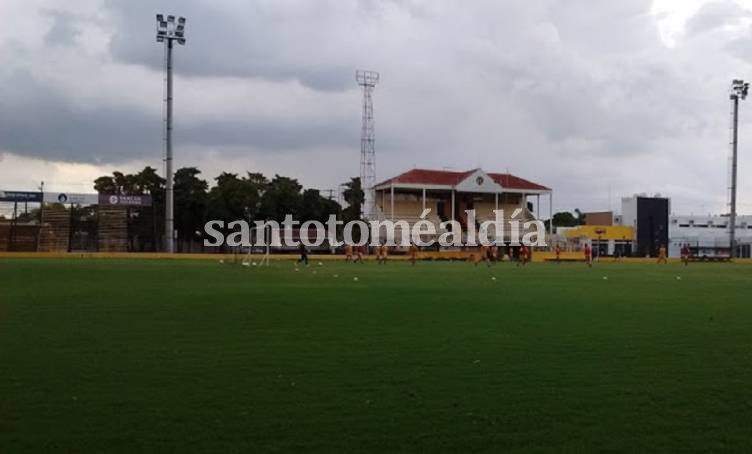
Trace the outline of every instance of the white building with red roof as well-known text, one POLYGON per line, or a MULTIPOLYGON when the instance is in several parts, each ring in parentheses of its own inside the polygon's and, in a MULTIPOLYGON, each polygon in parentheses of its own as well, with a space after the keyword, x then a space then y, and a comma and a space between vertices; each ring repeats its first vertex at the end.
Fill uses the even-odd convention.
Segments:
MULTIPOLYGON (((552 199, 552 190, 546 186, 506 173, 489 173, 480 168, 466 171, 460 171, 413 169, 377 184, 374 188, 374 196, 379 218, 385 220, 405 220, 411 225, 419 220, 425 209, 432 210, 426 219, 438 225, 442 222, 455 220, 459 222, 464 233, 468 227, 467 210, 476 210, 476 228, 484 221, 495 219, 494 210, 504 210, 504 216, 508 219, 519 209, 518 216, 512 219, 524 222, 537 219, 539 215, 539 205, 541 194, 552 199), (534 197, 532 211, 528 203, 534 197)), ((551 214, 549 202, 549 219, 551 214)))

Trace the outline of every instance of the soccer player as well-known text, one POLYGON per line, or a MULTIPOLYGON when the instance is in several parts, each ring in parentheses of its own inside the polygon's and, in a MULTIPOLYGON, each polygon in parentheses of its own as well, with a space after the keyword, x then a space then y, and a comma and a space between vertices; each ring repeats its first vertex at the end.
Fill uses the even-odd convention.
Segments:
POLYGON ((353 258, 353 246, 348 243, 346 243, 344 247, 345 257, 346 264, 352 262, 353 258))
POLYGON ((387 260, 388 250, 387 245, 385 240, 384 243, 377 248, 377 262, 380 264, 385 264, 387 260))
POLYGON ((479 250, 478 256, 475 259, 475 263, 476 267, 481 261, 483 261, 488 265, 486 266, 491 266, 488 262, 488 246, 484 244, 481 244, 479 250))
POLYGON ((688 266, 689 257, 690 253, 689 246, 686 242, 682 247, 681 250, 681 259, 685 266, 688 266))
POLYGON ((659 255, 658 257, 657 264, 667 264, 667 253, 666 246, 662 244, 659 249, 659 255))
POLYGON ((587 267, 592 267, 592 250, 589 243, 586 243, 584 247, 584 251, 585 263, 589 266, 587 267))
POLYGON ((418 249, 416 244, 412 242, 410 244, 408 254, 409 252, 409 259, 411 262, 413 266, 414 266, 416 262, 418 249))
POLYGON ((301 242, 299 246, 300 257, 297 263, 304 263, 307 267, 308 265, 308 251, 303 243, 301 242))
POLYGON ((558 262, 559 264, 560 260, 561 249, 559 244, 556 244, 555 249, 555 257, 557 264, 558 262))
POLYGON ((498 244, 494 242, 491 246, 489 252, 491 261, 496 264, 499 260, 499 249, 498 244))
POLYGON ((364 263, 363 260, 363 250, 364 246, 360 245, 362 246, 356 246, 356 256, 355 263, 364 263))
POLYGON ((522 266, 524 266, 528 263, 530 255, 530 252, 528 246, 523 243, 520 249, 520 261, 517 263, 521 263, 522 266))

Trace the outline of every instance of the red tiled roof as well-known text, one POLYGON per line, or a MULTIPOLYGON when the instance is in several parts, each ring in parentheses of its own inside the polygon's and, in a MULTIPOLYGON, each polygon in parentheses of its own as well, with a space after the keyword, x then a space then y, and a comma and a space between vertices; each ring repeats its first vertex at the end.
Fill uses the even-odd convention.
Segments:
POLYGON ((390 179, 376 185, 377 186, 394 183, 417 184, 444 185, 456 185, 474 171, 473 170, 464 172, 452 171, 434 170, 424 169, 412 169, 390 179))
POLYGON ((499 173, 489 173, 489 175, 500 185, 505 188, 525 190, 549 190, 549 188, 511 174, 499 173))
MULTIPOLYGON (((478 169, 466 171, 453 171, 422 169, 412 169, 397 176, 377 184, 376 186, 388 185, 394 183, 436 185, 453 186, 458 184, 478 169)), ((541 185, 510 174, 500 173, 488 173, 488 175, 504 188, 523 190, 548 190, 549 188, 541 185)))

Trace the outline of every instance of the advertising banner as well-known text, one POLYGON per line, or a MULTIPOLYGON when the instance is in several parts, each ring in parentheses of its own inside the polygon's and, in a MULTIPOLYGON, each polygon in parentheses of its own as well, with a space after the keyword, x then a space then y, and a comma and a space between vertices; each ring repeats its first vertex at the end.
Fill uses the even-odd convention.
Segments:
POLYGON ((44 203, 76 204, 81 205, 97 205, 99 202, 99 195, 94 193, 90 194, 82 193, 54 192, 44 193, 44 203))
POLYGON ((0 190, 0 201, 5 202, 42 202, 42 192, 17 191, 6 191, 0 190))
POLYGON ((117 195, 99 194, 98 199, 99 205, 112 206, 152 206, 152 199, 150 195, 117 195))

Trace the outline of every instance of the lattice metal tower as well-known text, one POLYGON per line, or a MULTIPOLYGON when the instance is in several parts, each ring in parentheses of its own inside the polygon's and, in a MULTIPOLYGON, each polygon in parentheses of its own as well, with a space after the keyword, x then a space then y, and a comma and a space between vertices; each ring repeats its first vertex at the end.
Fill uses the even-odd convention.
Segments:
POLYGON ((737 166, 738 144, 738 131, 739 99, 743 100, 747 97, 749 89, 749 83, 742 80, 733 80, 730 92, 730 98, 732 102, 732 133, 731 148, 732 146, 730 185, 729 203, 730 207, 729 223, 730 257, 732 258, 736 257, 736 226, 737 204, 737 166))
POLYGON ((363 215, 369 219, 376 219, 376 214, 375 197, 373 189, 376 182, 375 153, 375 125, 374 121, 372 93, 380 77, 378 72, 365 70, 358 70, 356 73, 356 82, 362 87, 363 95, 362 114, 361 147, 360 177, 365 196, 364 206, 362 208, 363 215))

